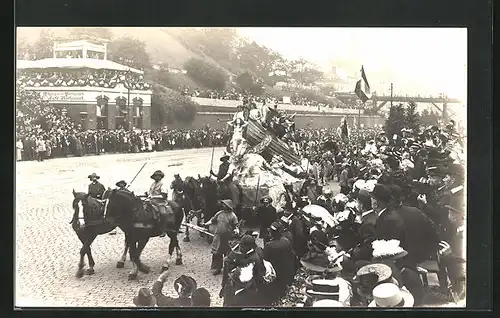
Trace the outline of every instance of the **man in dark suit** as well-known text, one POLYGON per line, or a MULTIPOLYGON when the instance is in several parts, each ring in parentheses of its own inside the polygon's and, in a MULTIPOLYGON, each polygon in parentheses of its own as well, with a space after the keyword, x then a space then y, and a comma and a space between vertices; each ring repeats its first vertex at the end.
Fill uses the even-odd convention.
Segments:
POLYGON ((270 239, 268 229, 271 225, 277 218, 277 213, 275 208, 271 205, 272 199, 268 196, 261 198, 260 202, 262 202, 260 206, 256 208, 256 213, 260 226, 260 236, 263 240, 265 245, 270 239))
POLYGON ((401 203, 401 189, 396 185, 391 185, 390 188, 392 193, 393 205, 397 213, 403 220, 406 229, 405 250, 409 253, 405 260, 410 266, 433 258, 437 255, 439 239, 438 236, 438 230, 436 224, 420 210, 414 207, 406 206, 401 203))
POLYGON ((378 240, 388 240, 395 239, 400 241, 403 248, 406 246, 406 228, 403 220, 390 204, 391 200, 391 190, 385 185, 377 183, 370 194, 372 201, 372 207, 378 216, 375 225, 375 238, 378 240))
POLYGON ((263 252, 264 259, 270 262, 273 266, 276 273, 276 277, 275 281, 265 286, 266 294, 266 305, 270 305, 285 294, 287 286, 292 283, 294 275, 295 259, 291 244, 281 233, 282 228, 280 222, 274 222, 270 227, 269 233, 270 231, 271 240, 265 246, 263 252))
POLYGON ((88 187, 88 194, 92 197, 101 200, 104 193, 106 189, 105 189, 104 185, 97 181, 100 177, 94 173, 93 173, 87 177, 91 180, 91 182, 88 187))
POLYGON ((351 254, 351 260, 355 262, 361 260, 371 260, 372 256, 372 243, 375 239, 375 226, 378 214, 372 209, 371 197, 368 191, 362 189, 358 193, 356 201, 357 205, 358 219, 359 224, 358 233, 361 239, 357 247, 355 247, 351 254))

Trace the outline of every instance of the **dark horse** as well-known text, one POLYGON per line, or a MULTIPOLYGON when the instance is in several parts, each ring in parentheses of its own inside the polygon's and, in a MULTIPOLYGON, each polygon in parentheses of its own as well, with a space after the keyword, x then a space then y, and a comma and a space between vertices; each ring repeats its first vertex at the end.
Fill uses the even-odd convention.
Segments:
POLYGON ((74 197, 72 205, 74 210, 74 214, 70 223, 73 229, 82 243, 82 247, 80 250, 80 259, 77 272, 76 277, 81 278, 85 273, 89 275, 94 274, 94 267, 95 263, 92 256, 91 249, 91 245, 98 235, 105 234, 115 229, 117 225, 106 221, 104 217, 104 209, 99 201, 91 197, 85 193, 78 193, 73 190, 73 195, 74 197), (84 273, 83 269, 85 265, 84 260, 85 254, 88 257, 89 267, 84 273), (83 213, 83 217, 80 216, 80 204, 81 202, 83 213), (84 219, 84 225, 80 222, 84 219))
MULTIPOLYGON (((148 205, 144 208, 144 202, 130 192, 121 190, 107 190, 103 196, 107 201, 104 209, 99 202, 95 203, 96 199, 90 198, 87 194, 73 192, 74 197, 73 204, 75 211, 72 222, 73 228, 82 242, 83 246, 80 252, 81 257, 76 276, 80 277, 83 273, 83 255, 88 254, 90 269, 86 272, 93 273, 94 263, 91 256, 90 246, 97 235, 106 233, 119 226, 125 234, 125 248, 121 258, 117 264, 117 268, 123 268, 126 257, 127 250, 129 250, 130 258, 133 264, 133 269, 129 274, 129 279, 135 279, 139 271, 149 274, 150 268, 141 262, 140 256, 150 238, 161 235, 161 230, 152 207, 148 205), (82 228, 79 223, 79 210, 78 206, 81 201, 83 212, 86 226, 82 228)), ((167 234, 170 238, 169 253, 171 258, 175 248, 177 257, 176 264, 182 264, 182 255, 177 237, 183 217, 182 208, 170 201, 167 207, 173 215, 173 220, 167 224, 168 230, 167 234)), ((168 269, 168 263, 163 266, 162 270, 168 269)))
MULTIPOLYGON (((189 176, 184 179, 183 184, 183 189, 184 191, 182 201, 182 206, 186 219, 186 223, 190 223, 192 219, 196 216, 197 220, 197 225, 201 227, 202 220, 205 222, 209 220, 205 218, 205 213, 203 212, 204 204, 201 195, 200 188, 201 182, 200 184, 201 177, 198 176, 198 179, 189 176)), ((189 234, 189 227, 186 227, 186 230, 184 239, 185 243, 190 241, 189 234)))

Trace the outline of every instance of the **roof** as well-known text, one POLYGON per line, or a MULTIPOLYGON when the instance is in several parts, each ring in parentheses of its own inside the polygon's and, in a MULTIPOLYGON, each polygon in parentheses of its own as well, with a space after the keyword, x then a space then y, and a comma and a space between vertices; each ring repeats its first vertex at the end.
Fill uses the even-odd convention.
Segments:
POLYGON ((135 73, 142 74, 145 72, 108 60, 93 59, 83 58, 46 58, 48 59, 34 60, 16 60, 16 69, 51 69, 55 68, 70 69, 81 69, 85 68, 98 69, 125 71, 129 70, 135 73))

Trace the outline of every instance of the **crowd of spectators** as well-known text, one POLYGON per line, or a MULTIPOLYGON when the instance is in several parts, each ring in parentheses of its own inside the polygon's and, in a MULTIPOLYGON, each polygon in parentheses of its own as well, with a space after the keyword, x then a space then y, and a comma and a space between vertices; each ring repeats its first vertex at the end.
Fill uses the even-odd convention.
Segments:
MULTIPOLYGON (((245 95, 239 92, 235 88, 224 90, 221 92, 215 90, 201 89, 194 89, 187 86, 177 88, 186 96, 206 98, 226 100, 235 100, 242 101, 245 99, 245 95)), ((328 103, 324 102, 320 102, 311 98, 302 96, 299 92, 293 92, 293 96, 290 96, 290 101, 292 105, 296 105, 311 106, 321 108, 329 107, 330 108, 336 107, 343 108, 353 108, 353 105, 345 106, 338 102, 333 101, 328 103)), ((269 93, 266 93, 261 96, 256 96, 252 99, 257 102, 266 102, 267 104, 282 103, 284 98, 269 93)))
POLYGON ((150 89, 151 85, 144 81, 143 75, 137 74, 131 72, 110 70, 85 70, 57 72, 38 72, 27 70, 25 71, 18 71, 17 79, 16 83, 18 87, 22 88, 26 86, 31 87, 59 87, 86 86, 106 88, 114 88, 119 84, 123 84, 127 89, 140 90, 145 90, 150 89))
POLYGON ((81 124, 75 122, 65 111, 51 105, 40 104, 27 97, 31 92, 25 92, 24 103, 18 107, 16 115, 16 133, 17 137, 16 148, 16 154, 17 160, 41 160, 59 157, 78 156, 93 154, 141 152, 219 146, 225 146, 230 138, 229 131, 217 130, 207 127, 203 129, 169 129, 165 128, 153 130, 107 130, 103 129, 93 130, 83 130, 81 124))

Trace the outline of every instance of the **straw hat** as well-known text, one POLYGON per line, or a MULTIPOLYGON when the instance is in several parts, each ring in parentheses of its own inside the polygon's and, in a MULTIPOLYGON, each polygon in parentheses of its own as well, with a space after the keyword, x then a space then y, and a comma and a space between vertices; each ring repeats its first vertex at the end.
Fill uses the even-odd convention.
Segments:
POLYGON ((369 305, 369 307, 382 307, 386 308, 403 307, 413 307, 414 303, 414 298, 412 294, 405 290, 400 289, 398 286, 392 283, 385 283, 379 285, 374 288, 372 293, 374 299, 369 305))
POLYGON ((89 179, 96 178, 96 179, 100 179, 100 175, 99 177, 96 173, 92 173, 92 174, 88 176, 89 179))
POLYGON ((312 307, 344 307, 344 305, 340 302, 335 300, 329 299, 323 299, 321 300, 315 301, 312 305, 312 307))
POLYGON ((165 175, 164 174, 161 170, 159 170, 155 171, 150 177, 153 179, 156 176, 160 176, 162 179, 165 175))

